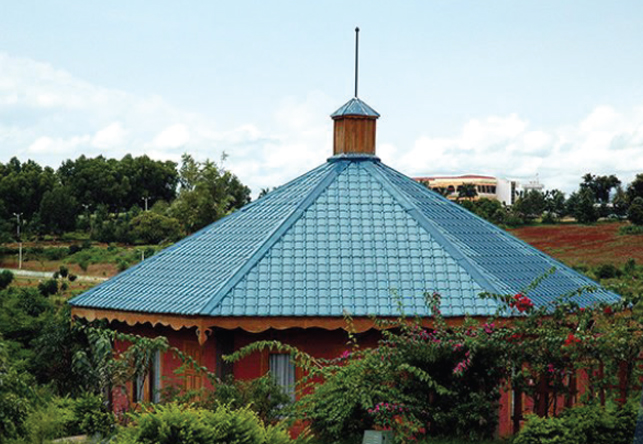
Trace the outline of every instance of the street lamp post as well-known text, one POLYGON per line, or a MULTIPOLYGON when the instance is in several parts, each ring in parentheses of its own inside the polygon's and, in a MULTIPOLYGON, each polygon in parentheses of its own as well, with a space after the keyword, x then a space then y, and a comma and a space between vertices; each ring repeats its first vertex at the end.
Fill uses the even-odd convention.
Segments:
POLYGON ((22 243, 20 235, 20 227, 21 223, 20 218, 23 213, 13 213, 14 217, 15 215, 17 219, 17 237, 19 244, 19 269, 23 268, 22 267, 22 243))
POLYGON ((145 203, 145 212, 149 211, 148 210, 148 203, 149 197, 142 197, 142 201, 143 199, 145 203))

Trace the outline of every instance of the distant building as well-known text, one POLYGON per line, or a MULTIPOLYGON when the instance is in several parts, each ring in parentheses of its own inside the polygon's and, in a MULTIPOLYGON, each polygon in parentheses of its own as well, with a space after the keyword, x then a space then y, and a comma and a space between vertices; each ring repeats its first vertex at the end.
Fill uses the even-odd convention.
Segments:
POLYGON ((537 191, 542 192, 544 188, 543 184, 539 182, 539 178, 536 175, 536 179, 532 181, 527 182, 527 183, 522 185, 522 189, 524 193, 527 193, 531 191, 537 191))
POLYGON ((445 196, 451 200, 455 200, 458 196, 458 192, 464 184, 471 184, 476 187, 477 195, 475 199, 486 198, 497 200, 507 205, 512 205, 515 201, 517 194, 518 182, 489 176, 479 175, 461 175, 459 176, 450 176, 416 177, 414 179, 445 196))

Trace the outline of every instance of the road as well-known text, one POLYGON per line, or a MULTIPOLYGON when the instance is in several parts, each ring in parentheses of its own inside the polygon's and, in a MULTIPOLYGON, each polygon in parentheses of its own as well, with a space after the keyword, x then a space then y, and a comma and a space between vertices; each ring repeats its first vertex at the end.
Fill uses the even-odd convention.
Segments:
MULTIPOLYGON (((19 276, 29 277, 36 278, 52 278, 55 271, 45 272, 35 271, 14 269, 0 268, 0 272, 6 270, 11 271, 14 275, 19 276)), ((77 278, 78 281, 95 282, 103 282, 109 278, 94 276, 86 276, 78 275, 77 278)))

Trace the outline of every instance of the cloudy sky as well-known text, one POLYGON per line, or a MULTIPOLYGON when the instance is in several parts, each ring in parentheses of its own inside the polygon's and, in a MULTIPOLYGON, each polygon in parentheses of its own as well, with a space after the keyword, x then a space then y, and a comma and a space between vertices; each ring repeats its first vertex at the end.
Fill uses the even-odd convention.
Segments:
POLYGON ((47 1, 2 1, 0 8, 0 163, 14 156, 57 167, 67 158, 102 155, 119 158, 128 153, 178 161, 184 151, 200 159, 219 160, 224 151, 228 156, 225 164, 257 193, 262 187, 278 186, 326 160, 332 150, 332 123, 328 115, 353 96, 354 27, 360 26, 360 97, 382 114, 378 124, 378 153, 384 162, 408 175, 487 174, 527 181, 538 175, 546 187, 574 191, 583 173, 616 174, 626 183, 643 170, 643 1, 519 1, 316 1, 122 1, 96 2, 55 0, 47 1))

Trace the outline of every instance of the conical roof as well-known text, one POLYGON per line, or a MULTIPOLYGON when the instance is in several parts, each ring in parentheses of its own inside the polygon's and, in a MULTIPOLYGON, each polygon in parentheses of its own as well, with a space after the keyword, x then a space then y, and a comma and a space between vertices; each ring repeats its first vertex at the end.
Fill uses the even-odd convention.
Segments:
MULTIPOLYGON (((332 157, 322 165, 109 280, 72 299, 72 306, 111 310, 220 317, 229 316, 338 317, 346 310, 354 316, 398 316, 400 304, 407 315, 430 315, 424 296, 426 292, 439 292, 442 296, 442 312, 447 316, 495 314, 497 307, 493 300, 478 298, 481 292, 513 294, 523 290, 536 279, 555 267, 555 272, 544 279, 529 295, 538 307, 562 295, 595 283, 518 239, 380 162, 376 156, 343 155, 332 157)), ((593 292, 584 292, 577 300, 582 305, 619 300, 616 294, 600 288, 593 292)))
POLYGON ((338 109, 333 113, 331 114, 331 118, 338 118, 346 116, 361 116, 373 118, 377 118, 380 117, 380 114, 363 101, 356 97, 354 97, 347 102, 338 109))

